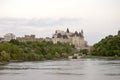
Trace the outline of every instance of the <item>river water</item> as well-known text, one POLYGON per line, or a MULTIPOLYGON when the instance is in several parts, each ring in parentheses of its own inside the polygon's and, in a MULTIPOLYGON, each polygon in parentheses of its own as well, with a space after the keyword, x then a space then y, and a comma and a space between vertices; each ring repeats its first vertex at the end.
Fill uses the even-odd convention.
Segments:
POLYGON ((120 80, 120 60, 114 60, 96 59, 76 59, 72 60, 67 60, 49 61, 45 61, 27 62, 23 62, 11 63, 4 65, 0 65, 0 80, 120 80))

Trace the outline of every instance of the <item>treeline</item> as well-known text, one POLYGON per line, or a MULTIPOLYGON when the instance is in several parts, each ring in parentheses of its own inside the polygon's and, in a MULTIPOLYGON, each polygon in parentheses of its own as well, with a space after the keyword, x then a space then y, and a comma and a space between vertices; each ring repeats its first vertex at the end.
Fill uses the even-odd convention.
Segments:
POLYGON ((110 35, 108 36, 107 37, 103 39, 99 42, 95 44, 94 45, 91 49, 90 53, 93 55, 98 56, 117 56, 115 57, 120 56, 120 35, 114 35, 116 36, 110 35))
POLYGON ((38 60, 53 59, 65 58, 69 55, 73 54, 74 50, 74 45, 70 45, 67 43, 62 43, 58 42, 57 44, 53 44, 53 43, 49 41, 50 42, 45 41, 39 42, 20 42, 16 40, 12 40, 9 42, 1 42, 0 45, 0 61, 8 61, 12 60, 23 61, 31 61, 38 60))

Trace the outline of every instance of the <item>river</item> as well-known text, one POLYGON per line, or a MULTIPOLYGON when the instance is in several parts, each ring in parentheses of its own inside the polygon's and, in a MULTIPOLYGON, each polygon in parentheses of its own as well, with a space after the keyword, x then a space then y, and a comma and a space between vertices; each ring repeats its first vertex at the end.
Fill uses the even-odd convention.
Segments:
POLYGON ((72 60, 67 60, 49 61, 43 61, 25 62, 21 62, 11 63, 4 65, 0 65, 0 80, 120 80, 120 60, 116 60, 98 59, 76 59, 72 60))

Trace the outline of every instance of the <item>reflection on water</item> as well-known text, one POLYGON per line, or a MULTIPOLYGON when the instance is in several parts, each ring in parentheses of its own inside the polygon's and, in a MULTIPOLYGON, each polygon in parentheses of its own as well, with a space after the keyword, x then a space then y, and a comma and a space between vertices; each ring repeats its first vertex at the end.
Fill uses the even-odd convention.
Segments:
POLYGON ((119 80, 120 78, 120 60, 113 60, 95 59, 79 59, 77 60, 69 60, 51 61, 44 61, 28 62, 10 63, 6 65, 0 65, 0 80, 34 80, 32 79, 37 80, 69 80, 67 79, 71 80, 75 79, 76 80, 109 80, 119 80))
POLYGON ((85 74, 73 73, 67 73, 63 72, 65 73, 50 73, 53 74, 58 75, 56 74, 61 75, 83 75, 85 74))
POLYGON ((115 73, 111 74, 106 74, 104 75, 113 76, 120 76, 120 73, 116 74, 118 73, 115 74, 115 73))

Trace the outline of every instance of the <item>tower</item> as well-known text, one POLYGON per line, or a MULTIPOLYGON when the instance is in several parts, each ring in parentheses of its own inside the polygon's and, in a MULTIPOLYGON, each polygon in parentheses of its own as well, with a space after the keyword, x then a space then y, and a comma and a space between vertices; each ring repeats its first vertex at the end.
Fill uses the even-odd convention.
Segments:
POLYGON ((83 30, 81 30, 81 34, 82 38, 84 38, 83 34, 84 34, 83 30))
POLYGON ((82 35, 84 33, 82 29, 81 32, 82 35))
POLYGON ((69 30, 68 27, 66 32, 69 33, 69 30))

